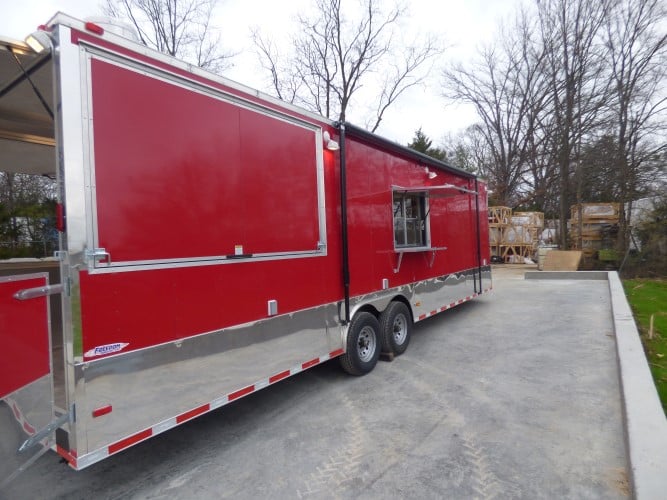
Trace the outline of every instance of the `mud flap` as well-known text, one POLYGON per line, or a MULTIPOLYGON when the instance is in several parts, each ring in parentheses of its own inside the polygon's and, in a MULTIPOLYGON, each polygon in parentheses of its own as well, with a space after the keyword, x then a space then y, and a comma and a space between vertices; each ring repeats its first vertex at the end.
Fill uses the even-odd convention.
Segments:
POLYGON ((0 489, 53 445, 54 433, 44 431, 51 428, 54 417, 52 364, 51 360, 49 299, 46 292, 40 293, 49 289, 47 273, 0 277, 0 489))

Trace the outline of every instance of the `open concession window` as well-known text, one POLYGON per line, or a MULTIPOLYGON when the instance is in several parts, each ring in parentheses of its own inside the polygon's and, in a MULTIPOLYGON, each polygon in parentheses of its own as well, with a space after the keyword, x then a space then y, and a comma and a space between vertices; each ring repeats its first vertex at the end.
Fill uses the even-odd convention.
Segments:
POLYGON ((23 258, 50 258, 58 248, 58 234, 55 228, 56 200, 57 196, 56 177, 53 88, 53 63, 50 51, 36 53, 23 43, 0 39, 0 260, 23 258))
POLYGON ((427 191, 415 191, 411 192, 403 191, 393 191, 393 198, 394 245, 396 249, 429 248, 430 244, 429 238, 428 195, 427 191))

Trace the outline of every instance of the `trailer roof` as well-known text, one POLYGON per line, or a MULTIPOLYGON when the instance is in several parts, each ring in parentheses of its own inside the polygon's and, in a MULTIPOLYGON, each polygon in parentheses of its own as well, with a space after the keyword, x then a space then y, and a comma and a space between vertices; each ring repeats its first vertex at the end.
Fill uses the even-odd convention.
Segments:
POLYGON ((346 134, 360 139, 371 144, 391 151, 400 155, 416 161, 421 164, 431 166, 467 178, 474 179, 478 177, 474 174, 445 162, 434 158, 425 154, 382 137, 345 121, 345 126, 346 134))
MULTIPOLYGON (((113 43, 129 47, 157 59, 160 59, 177 66, 182 66, 191 72, 202 75, 217 81, 236 90, 265 100, 276 106, 284 108, 321 122, 336 126, 337 124, 330 119, 285 102, 239 83, 192 66, 177 59, 154 50, 111 32, 105 34, 105 38, 110 38, 113 43)), ((346 121, 345 126, 348 134, 369 143, 424 165, 430 166, 466 178, 472 179, 477 178, 475 174, 454 166, 444 161, 439 160, 370 132, 346 121)), ((48 21, 48 25, 62 24, 81 30, 85 30, 84 22, 62 13, 58 12, 48 21)), ((25 44, 13 42, 15 48, 18 44, 29 53, 30 49, 25 44)), ((35 53, 29 55, 35 58, 35 53)))
MULTIPOLYGON (((278 99, 270 95, 229 79, 192 66, 178 59, 117 35, 112 32, 104 34, 116 44, 129 47, 136 51, 141 52, 152 57, 186 69, 190 72, 210 78, 238 91, 260 98, 274 105, 329 125, 336 126, 337 122, 313 112, 278 99)), ((474 174, 389 140, 354 125, 346 122, 346 130, 353 136, 382 148, 424 164, 467 178, 477 178, 474 174)), ((84 22, 59 12, 46 24, 50 25, 63 24, 81 30, 85 30, 84 22)))

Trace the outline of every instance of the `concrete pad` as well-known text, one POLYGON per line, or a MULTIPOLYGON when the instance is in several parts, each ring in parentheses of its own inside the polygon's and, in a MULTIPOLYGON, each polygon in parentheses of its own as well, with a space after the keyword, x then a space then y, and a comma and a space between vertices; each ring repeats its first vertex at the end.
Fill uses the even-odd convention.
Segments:
POLYGON ((390 363, 381 363, 365 377, 350 377, 341 373, 335 361, 319 366, 165 433, 78 473, 66 468, 55 455, 44 456, 11 486, 7 498, 268 498, 441 498, 464 499, 518 498, 625 499, 631 496, 608 283, 592 280, 524 280, 521 269, 516 277, 494 279, 494 292, 416 324, 409 350, 390 363))
POLYGON ((631 309, 629 305, 620 279, 617 272, 594 271, 584 272, 538 272, 530 271, 525 273, 525 279, 545 279, 608 280, 610 293, 614 331, 616 339, 617 355, 627 446, 628 461, 630 465, 629 477, 634 497, 638 499, 663 499, 667 491, 667 420, 656 390, 631 309))

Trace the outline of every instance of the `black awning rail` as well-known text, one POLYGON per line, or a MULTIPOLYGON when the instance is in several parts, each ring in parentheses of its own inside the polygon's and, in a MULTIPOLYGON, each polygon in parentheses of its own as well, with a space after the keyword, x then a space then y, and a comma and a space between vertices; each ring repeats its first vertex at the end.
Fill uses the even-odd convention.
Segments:
POLYGON ((405 193, 414 192, 428 192, 429 197, 436 198, 440 197, 442 198, 454 196, 461 194, 468 194, 477 195, 478 191, 471 190, 467 188, 462 187, 451 184, 443 184, 441 185, 422 186, 414 187, 405 187, 394 185, 392 185, 392 190, 396 192, 401 192, 405 193), (442 191, 458 191, 458 193, 446 194, 442 191))

